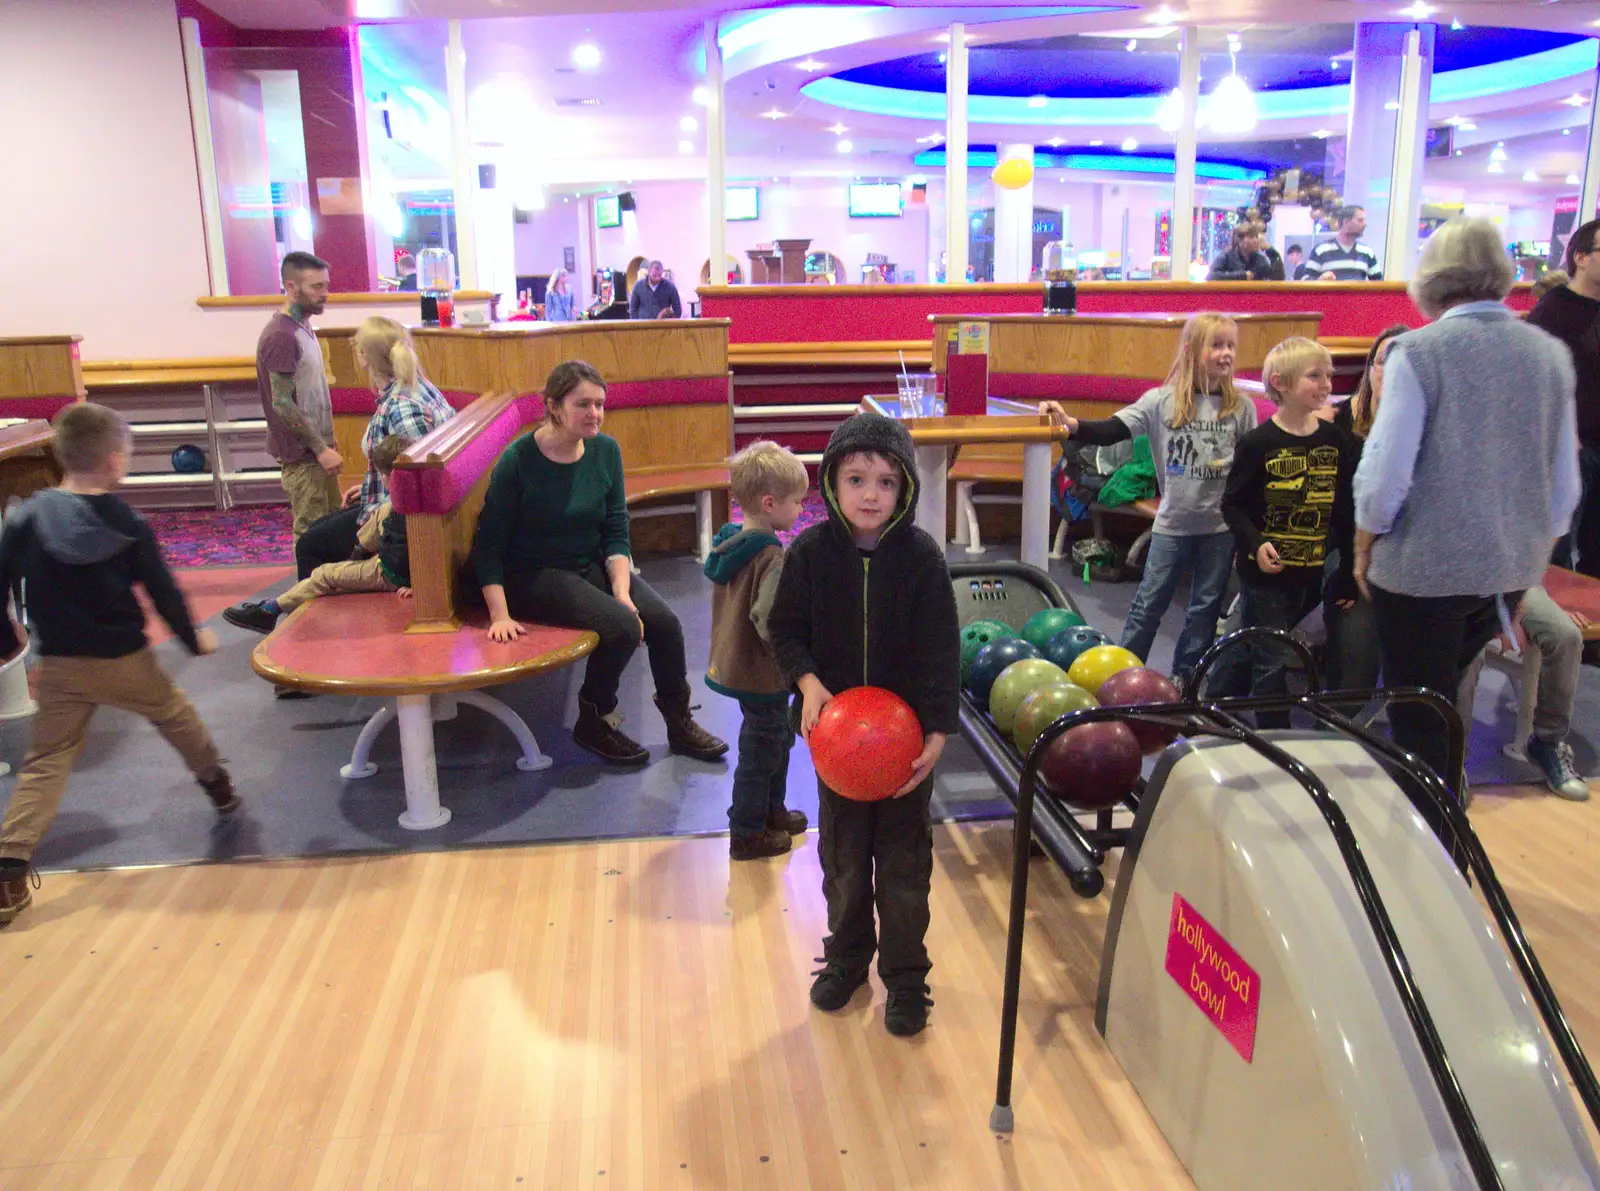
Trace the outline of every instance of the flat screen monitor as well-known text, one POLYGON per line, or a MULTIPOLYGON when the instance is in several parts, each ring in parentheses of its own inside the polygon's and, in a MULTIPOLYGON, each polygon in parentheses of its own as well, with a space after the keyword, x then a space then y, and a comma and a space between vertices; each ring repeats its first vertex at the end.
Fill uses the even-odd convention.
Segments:
POLYGON ((725 221, 752 221, 759 219, 759 188, 754 186, 730 186, 725 189, 725 221))
POLYGON ((849 215, 856 218, 875 217, 899 217, 902 213, 902 186, 898 183, 856 183, 849 186, 849 215))
POLYGON ((596 227, 601 228, 613 228, 621 226, 620 196, 611 195, 596 198, 595 203, 596 227))

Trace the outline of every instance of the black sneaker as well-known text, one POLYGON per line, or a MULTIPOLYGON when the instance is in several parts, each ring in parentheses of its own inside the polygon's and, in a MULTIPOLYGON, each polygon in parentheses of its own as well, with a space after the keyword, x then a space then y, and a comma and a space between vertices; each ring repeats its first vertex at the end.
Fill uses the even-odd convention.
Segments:
POLYGON ((850 973, 829 965, 813 974, 815 978, 810 991, 811 1002, 818 1008, 830 1012, 835 1012, 844 1008, 854 994, 869 978, 866 968, 850 973))
POLYGON ((226 818, 235 813, 242 805, 242 798, 237 794, 227 771, 219 769, 217 775, 211 779, 201 780, 199 783, 211 801, 219 817, 226 818))
POLYGON ((933 1003, 927 994, 927 985, 906 989, 889 989, 884 1017, 885 1025, 890 1034, 901 1037, 909 1037, 920 1033, 927 1025, 928 1009, 933 1003))
POLYGON ((792 835, 804 833, 808 827, 808 820, 803 812, 781 808, 769 812, 766 825, 769 830, 780 831, 792 835))
POLYGON ((781 830, 768 829, 754 835, 733 835, 730 840, 730 858, 735 861, 746 861, 787 854, 792 848, 789 834, 781 830))
POLYGON ((226 608, 223 612, 223 619, 232 625, 263 634, 270 634, 277 624, 277 614, 269 611, 262 602, 246 602, 226 608))
POLYGON ((274 686, 274 695, 276 699, 289 701, 309 699, 315 697, 314 693, 296 688, 284 686, 274 686))

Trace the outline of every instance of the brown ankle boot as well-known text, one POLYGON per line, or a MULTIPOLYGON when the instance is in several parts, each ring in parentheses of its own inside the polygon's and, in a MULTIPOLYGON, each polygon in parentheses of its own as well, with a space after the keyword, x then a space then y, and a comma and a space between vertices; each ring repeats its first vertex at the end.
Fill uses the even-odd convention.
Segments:
POLYGON ((25 863, 0 865, 0 926, 7 925, 32 903, 31 887, 37 889, 40 884, 39 876, 30 864, 25 863))
POLYGON ((228 817, 235 813, 242 805, 242 798, 236 793, 229 774, 226 770, 219 768, 215 776, 208 779, 203 779, 198 782, 213 804, 219 817, 228 817))
POLYGON ((667 697, 656 695, 655 702, 666 722, 670 751, 704 761, 714 761, 724 757, 730 746, 701 727, 693 720, 688 689, 678 695, 667 697))
POLYGON ((620 720, 615 714, 601 715, 592 703, 580 699, 580 714, 573 730, 573 738, 576 743, 610 763, 629 765, 643 764, 649 760, 648 751, 617 728, 614 720, 620 720))

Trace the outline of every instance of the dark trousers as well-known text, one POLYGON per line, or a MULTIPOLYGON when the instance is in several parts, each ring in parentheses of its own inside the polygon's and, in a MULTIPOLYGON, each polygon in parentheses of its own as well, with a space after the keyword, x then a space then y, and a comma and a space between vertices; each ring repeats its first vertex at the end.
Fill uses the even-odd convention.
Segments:
POLYGON ((549 568, 524 576, 506 576, 505 587, 508 609, 514 619, 595 631, 600 643, 587 660, 585 680, 579 695, 603 715, 614 711, 622 672, 640 643, 640 619, 657 695, 665 699, 683 694, 688 688, 684 640, 680 622, 665 601, 638 575, 632 578, 629 596, 638 610, 639 617, 613 596, 605 569, 596 562, 578 572, 549 568))
POLYGON ((743 718, 738 741, 738 757, 733 779, 732 802, 729 815, 731 833, 736 836, 754 836, 763 831, 771 814, 785 810, 787 772, 794 738, 788 699, 769 701, 740 700, 743 718))
POLYGON ((1576 570, 1591 577, 1600 577, 1600 449, 1588 444, 1581 444, 1579 458, 1582 489, 1580 501, 1574 516, 1572 530, 1557 542, 1552 561, 1558 566, 1576 570))
POLYGON ((297 578, 303 581, 321 564, 349 561, 355 550, 362 506, 358 504, 341 510, 313 522, 295 543, 297 578))
MULTIPOLYGON (((1389 592, 1373 584, 1371 588, 1382 652, 1384 688, 1423 687, 1433 690, 1453 705, 1463 677, 1471 663, 1502 628, 1495 596, 1420 597, 1389 592)), ((1444 723, 1433 708, 1417 703, 1392 703, 1387 710, 1394 743, 1418 756, 1453 789, 1457 777, 1447 773, 1448 739, 1444 723)), ((1507 614, 1513 614, 1523 594, 1518 592, 1505 595, 1507 614)))
MULTIPOLYGON (((1208 682, 1208 694, 1232 696, 1247 694, 1259 696, 1282 694, 1288 691, 1287 670, 1293 654, 1290 647, 1278 641, 1256 640, 1235 645, 1219 660, 1214 677, 1208 682)), ((1261 583, 1241 576, 1241 627, 1261 627, 1289 632, 1321 603, 1321 576, 1319 572, 1308 582, 1285 585, 1261 583)), ((1289 712, 1256 712, 1259 728, 1289 728, 1289 712)))
POLYGON ((887 989, 921 990, 931 967, 925 946, 932 867, 931 806, 932 778, 905 796, 871 803, 854 802, 837 794, 819 780, 819 850, 830 933, 824 941, 825 962, 848 973, 866 969, 877 949, 879 974, 887 989), (874 937, 874 905, 880 933, 874 937))

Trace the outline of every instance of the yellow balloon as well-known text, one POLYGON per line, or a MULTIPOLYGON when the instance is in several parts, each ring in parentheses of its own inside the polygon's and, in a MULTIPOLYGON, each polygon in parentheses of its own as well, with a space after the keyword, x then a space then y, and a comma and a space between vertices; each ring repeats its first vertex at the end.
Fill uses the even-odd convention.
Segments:
POLYGON ((991 176, 993 181, 1003 189, 1014 190, 1024 187, 1032 181, 1034 173, 1032 161, 1020 158, 1012 158, 1001 162, 993 169, 991 176))

